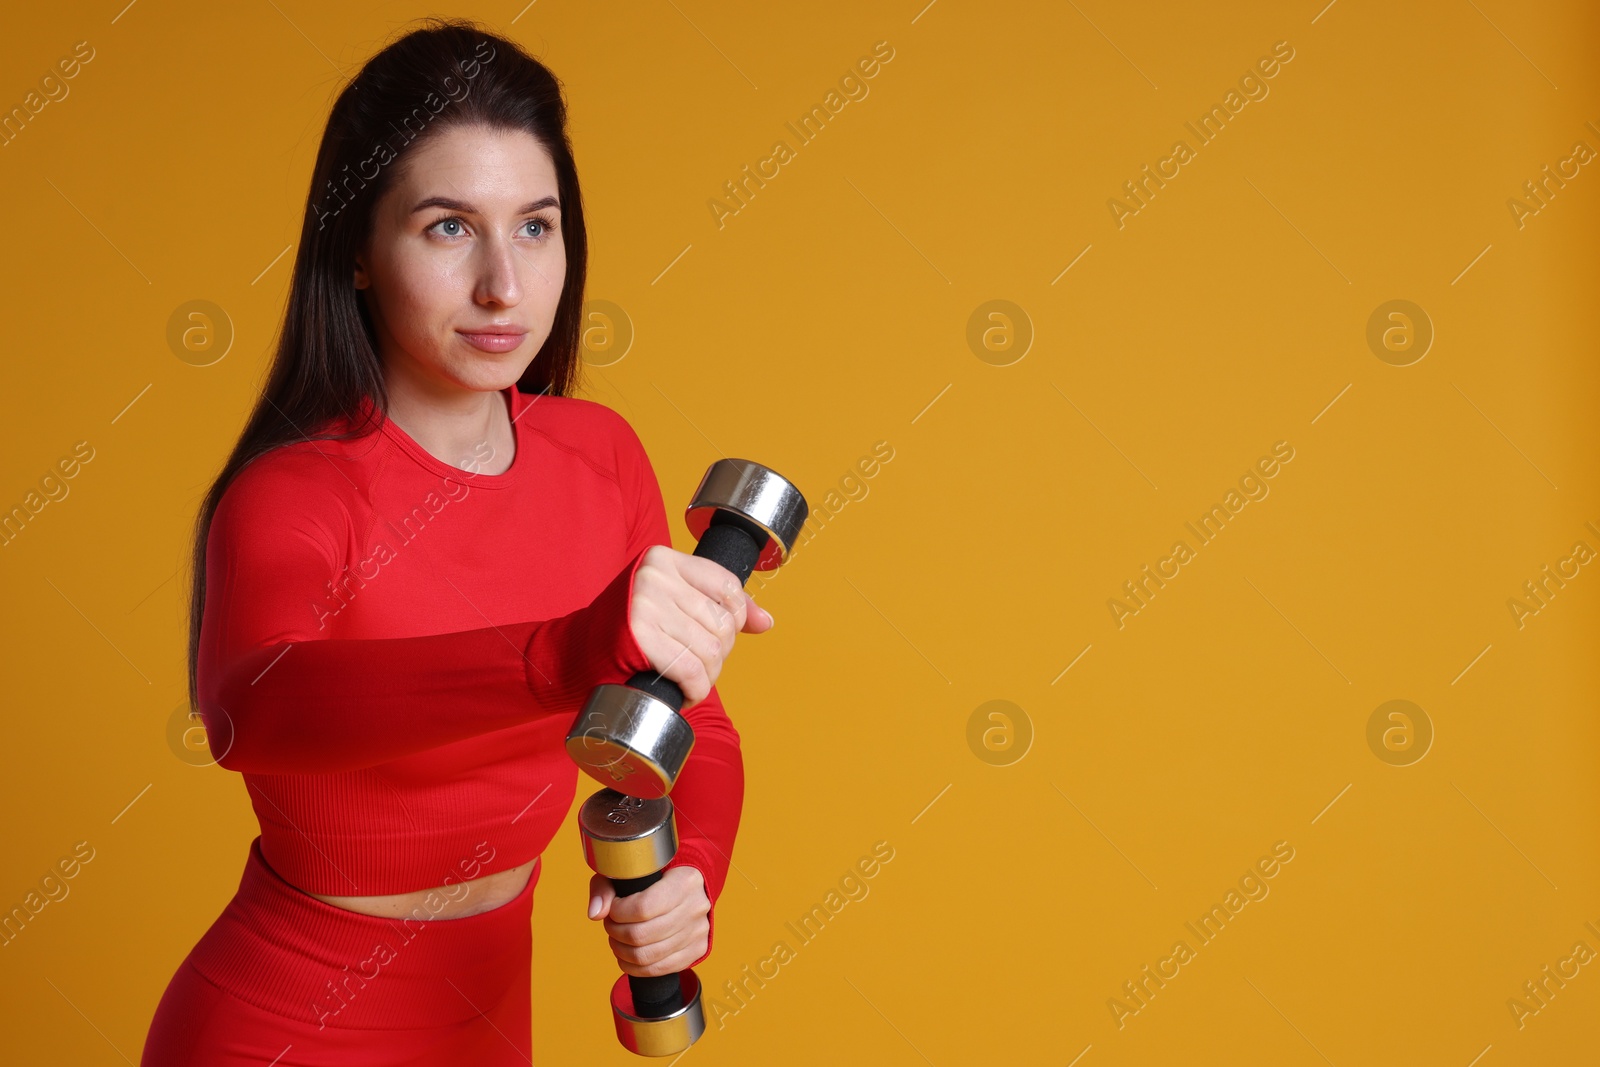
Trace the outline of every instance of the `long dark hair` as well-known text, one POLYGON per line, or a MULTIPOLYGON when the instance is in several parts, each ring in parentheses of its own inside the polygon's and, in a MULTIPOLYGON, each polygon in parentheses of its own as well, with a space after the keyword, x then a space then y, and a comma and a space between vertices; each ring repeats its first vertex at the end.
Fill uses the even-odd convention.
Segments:
POLYGON ((264 388, 234 448, 201 505, 193 536, 187 688, 191 712, 198 708, 197 666, 206 587, 206 546, 213 517, 224 492, 245 466, 278 446, 301 440, 343 440, 371 433, 389 408, 373 325, 353 283, 355 256, 368 239, 377 202, 395 182, 417 146, 456 126, 471 125, 529 133, 550 153, 557 177, 567 272, 549 337, 517 384, 519 391, 566 397, 579 385, 581 313, 588 255, 584 217, 560 81, 517 44, 463 19, 430 18, 374 55, 338 96, 329 115, 313 170, 282 330, 264 388), (334 418, 352 419, 347 433, 315 433, 334 418), (355 426, 363 395, 373 401, 374 417, 355 426))

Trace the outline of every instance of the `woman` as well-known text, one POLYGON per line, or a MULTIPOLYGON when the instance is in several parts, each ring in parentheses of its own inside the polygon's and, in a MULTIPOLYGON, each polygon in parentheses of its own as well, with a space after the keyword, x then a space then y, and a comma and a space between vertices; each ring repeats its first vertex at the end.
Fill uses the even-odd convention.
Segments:
POLYGON ((339 95, 318 151, 281 341, 261 399, 198 515, 189 655, 189 690, 219 764, 242 773, 262 830, 252 842, 238 892, 179 967, 160 1001, 143 1054, 144 1065, 522 1064, 530 1061, 530 915, 540 856, 572 806, 578 778, 562 742, 592 687, 653 668, 680 685, 697 743, 672 793, 682 845, 660 882, 621 900, 594 875, 589 916, 603 922, 622 971, 640 976, 677 972, 704 959, 740 816, 744 779, 738 739, 713 685, 738 632, 764 632, 773 621, 717 563, 673 550, 660 489, 637 435, 607 406, 573 397, 587 250, 582 205, 558 81, 516 45, 461 21, 435 19, 381 51, 339 95))

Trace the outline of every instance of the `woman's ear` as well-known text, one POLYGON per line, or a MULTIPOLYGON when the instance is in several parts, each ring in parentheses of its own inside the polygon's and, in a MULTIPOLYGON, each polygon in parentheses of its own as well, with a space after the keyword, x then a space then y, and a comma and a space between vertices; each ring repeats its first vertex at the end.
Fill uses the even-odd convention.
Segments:
POLYGON ((354 288, 359 290, 369 287, 370 283, 363 261, 364 253, 357 253, 355 257, 356 264, 353 278, 354 288))

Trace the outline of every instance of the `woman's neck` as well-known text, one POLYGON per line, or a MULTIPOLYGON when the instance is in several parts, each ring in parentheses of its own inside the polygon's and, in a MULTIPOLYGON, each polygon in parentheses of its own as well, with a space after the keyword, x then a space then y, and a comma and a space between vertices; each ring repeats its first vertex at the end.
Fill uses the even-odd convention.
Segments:
POLYGON ((449 465, 483 474, 500 474, 510 467, 514 457, 515 439, 508 409, 499 390, 446 389, 426 389, 404 375, 388 374, 386 380, 390 419, 429 453, 449 465))

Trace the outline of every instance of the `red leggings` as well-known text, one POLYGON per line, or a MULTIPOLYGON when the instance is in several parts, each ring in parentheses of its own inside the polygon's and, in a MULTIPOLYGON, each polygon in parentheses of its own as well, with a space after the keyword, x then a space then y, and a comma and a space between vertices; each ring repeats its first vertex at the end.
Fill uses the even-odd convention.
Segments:
POLYGON ((390 919, 361 914, 320 901, 286 882, 263 861, 257 837, 251 844, 239 890, 180 965, 159 1002, 143 1051, 140 1067, 441 1067, 468 1063, 485 1067, 524 1067, 531 1062, 530 985, 532 900, 541 865, 536 864, 520 896, 498 908, 456 919, 390 919))

